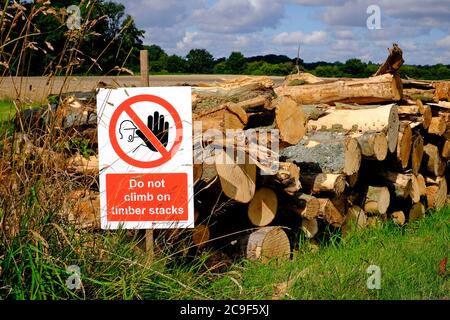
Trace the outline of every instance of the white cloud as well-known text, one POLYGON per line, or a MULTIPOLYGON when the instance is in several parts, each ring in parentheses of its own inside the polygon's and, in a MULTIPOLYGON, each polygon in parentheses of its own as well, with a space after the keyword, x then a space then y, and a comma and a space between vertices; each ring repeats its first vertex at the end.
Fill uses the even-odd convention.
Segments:
POLYGON ((440 39, 435 42, 435 45, 440 48, 449 48, 450 50, 450 35, 445 37, 441 39, 440 39))
POLYGON ((272 41, 274 44, 291 46, 294 45, 298 46, 299 45, 320 45, 324 44, 327 38, 326 32, 322 31, 313 31, 312 33, 306 34, 302 32, 298 31, 299 32, 283 32, 278 34, 273 37, 272 41))
POLYGON ((275 27, 283 16, 283 6, 281 1, 267 0, 218 0, 215 4, 207 8, 202 8, 195 11, 192 18, 194 22, 198 25, 201 30, 209 32, 228 33, 243 33, 252 32, 275 27))

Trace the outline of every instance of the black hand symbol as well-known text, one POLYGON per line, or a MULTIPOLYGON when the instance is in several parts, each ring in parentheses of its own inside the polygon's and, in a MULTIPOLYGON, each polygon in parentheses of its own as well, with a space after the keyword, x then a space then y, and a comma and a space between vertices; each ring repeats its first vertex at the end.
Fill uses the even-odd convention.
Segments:
MULTIPOLYGON (((168 135, 169 123, 166 121, 164 121, 164 116, 155 111, 153 116, 148 116, 147 122, 147 126, 161 143, 165 148, 168 143, 168 135)), ((138 137, 142 139, 148 148, 155 152, 159 151, 156 148, 140 130, 137 130, 136 133, 138 137)))

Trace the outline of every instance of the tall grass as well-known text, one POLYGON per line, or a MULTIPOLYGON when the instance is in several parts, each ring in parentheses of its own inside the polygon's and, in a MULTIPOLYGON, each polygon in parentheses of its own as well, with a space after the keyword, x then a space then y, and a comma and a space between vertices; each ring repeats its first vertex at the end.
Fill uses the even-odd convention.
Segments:
MULTIPOLYGON (((448 278, 438 276, 436 272, 438 259, 449 252, 449 211, 437 213, 426 219, 403 229, 391 225, 357 234, 344 241, 333 241, 314 254, 307 243, 303 243, 291 262, 264 265, 247 261, 237 261, 230 267, 221 272, 208 268, 209 252, 197 255, 187 248, 190 244, 181 237, 171 242, 169 233, 160 233, 156 240, 158 250, 153 263, 149 263, 148 256, 142 246, 143 234, 126 230, 106 231, 83 229, 69 223, 67 217, 67 200, 69 192, 82 189, 98 191, 97 177, 81 177, 70 174, 65 170, 64 156, 78 151, 89 155, 96 150, 60 129, 56 124, 56 115, 51 113, 49 119, 36 131, 28 127, 19 113, 27 103, 20 100, 20 89, 13 104, 18 116, 12 121, 0 122, 0 298, 13 299, 147 299, 272 298, 277 284, 287 283, 282 298, 448 298, 448 278), (377 292, 367 291, 364 284, 366 266, 370 263, 379 264, 383 271, 383 289, 377 292), (71 290, 66 283, 70 275, 66 270, 71 265, 79 266, 82 285, 78 290, 71 290)), ((25 13, 22 7, 5 1, 0 22, 3 35, 11 33, 16 19, 27 19, 22 30, 18 30, 19 38, 7 40, 14 46, 6 53, 4 43, 0 47, 0 56, 4 65, 12 64, 13 59, 19 59, 19 65, 26 66, 27 50, 31 50, 31 36, 39 31, 33 29, 33 20, 45 11, 52 15, 50 7, 42 6, 25 13)), ((64 48, 59 54, 58 70, 49 70, 49 82, 58 71, 68 77, 72 73, 80 44, 93 22, 87 17, 79 31, 69 32, 64 48)), ((12 77, 17 74, 6 68, 2 76, 12 77)))

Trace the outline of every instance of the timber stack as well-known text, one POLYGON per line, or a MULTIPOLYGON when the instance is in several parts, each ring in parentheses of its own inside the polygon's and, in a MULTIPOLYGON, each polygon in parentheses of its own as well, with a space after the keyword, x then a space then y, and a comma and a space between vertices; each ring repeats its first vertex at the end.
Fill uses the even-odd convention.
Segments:
MULTIPOLYGON (((298 245, 300 239, 314 242, 326 238, 332 232, 341 232, 344 236, 356 229, 374 226, 389 220, 400 226, 414 221, 426 215, 429 209, 440 209, 447 203, 450 151, 450 81, 418 81, 410 79, 402 80, 398 72, 403 62, 401 48, 394 44, 387 59, 373 76, 365 79, 321 79, 307 73, 300 73, 288 76, 282 85, 276 86, 268 77, 245 77, 213 84, 198 84, 192 88, 193 121, 202 125, 194 134, 195 229, 179 232, 166 232, 168 238, 187 237, 196 250, 215 250, 221 261, 232 255, 267 261, 274 258, 287 259, 298 245), (229 129, 242 130, 241 140, 226 134, 229 129), (235 147, 232 153, 226 151, 231 146, 235 147)), ((61 127, 87 127, 84 137, 96 143, 95 126, 89 113, 72 100, 66 103, 71 115, 70 123, 65 112, 61 114, 61 127)), ((85 216, 98 218, 98 192, 92 191, 88 193, 74 192, 71 215, 72 222, 85 216)), ((94 155, 90 159, 75 155, 68 160, 69 171, 80 176, 96 176, 98 172, 98 160, 94 155)))

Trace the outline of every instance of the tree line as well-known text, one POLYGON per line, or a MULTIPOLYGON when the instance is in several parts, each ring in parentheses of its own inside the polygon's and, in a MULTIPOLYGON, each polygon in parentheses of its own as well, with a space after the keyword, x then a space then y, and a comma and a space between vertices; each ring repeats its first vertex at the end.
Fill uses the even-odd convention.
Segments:
MULTIPOLYGON (((240 52, 232 52, 229 56, 217 59, 205 49, 191 49, 186 56, 169 55, 158 45, 143 45, 145 31, 137 28, 133 18, 125 13, 124 5, 105 0, 81 1, 80 6, 83 27, 78 34, 69 30, 67 24, 68 14, 66 9, 73 4, 73 0, 59 0, 52 3, 51 10, 44 10, 30 21, 26 19, 41 9, 42 1, 29 2, 21 1, 24 11, 10 1, 10 5, 0 19, 0 75, 65 75, 69 74, 84 75, 115 75, 127 73, 134 74, 139 72, 139 50, 146 48, 149 52, 149 69, 152 74, 178 73, 197 74, 228 74, 285 76, 298 70, 310 72, 321 77, 367 77, 376 72, 378 65, 372 62, 367 63, 357 59, 350 59, 344 62, 320 62, 307 63, 300 59, 271 54, 262 56, 246 57, 240 52), (75 44, 71 42, 74 35, 79 42, 75 44), (29 33, 24 38, 24 32, 29 33)), ((450 79, 450 65, 438 64, 433 66, 405 65, 400 69, 401 76, 407 78, 437 80, 442 79, 450 79)))
MULTIPOLYGON (((359 78, 368 77, 374 74, 380 65, 370 62, 366 63, 356 58, 350 59, 345 62, 326 62, 322 61, 310 63, 306 63, 302 59, 290 58, 284 55, 276 55, 272 54, 268 55, 251 57, 246 57, 240 52, 233 52, 226 58, 214 59, 213 55, 205 49, 193 49, 184 57, 176 55, 169 55, 160 47, 156 45, 144 46, 149 52, 149 64, 150 72, 158 74, 171 73, 228 74, 263 75, 285 76, 297 71, 297 65, 299 70, 309 72, 320 77, 355 77, 359 78)), ((437 64, 432 66, 412 65, 404 65, 400 70, 401 77, 408 78, 435 80, 446 79, 450 79, 450 65, 437 64)))

